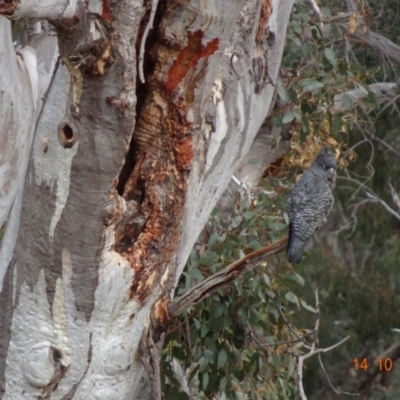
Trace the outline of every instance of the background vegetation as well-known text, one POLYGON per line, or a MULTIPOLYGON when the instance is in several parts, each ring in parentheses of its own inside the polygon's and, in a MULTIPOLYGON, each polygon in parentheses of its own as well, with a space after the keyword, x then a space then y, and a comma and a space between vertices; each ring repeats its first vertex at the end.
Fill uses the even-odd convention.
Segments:
MULTIPOLYGON (((371 84, 398 82, 399 67, 382 46, 380 52, 353 38, 359 29, 366 36, 368 29, 398 44, 400 35, 400 7, 397 1, 363 1, 356 3, 330 0, 319 3, 324 24, 308 2, 297 2, 293 8, 280 80, 277 85, 279 104, 273 114, 275 126, 292 123, 292 149, 267 176, 258 191, 250 196, 237 190, 229 192, 232 207, 228 219, 217 207, 193 251, 177 293, 182 293, 199 281, 246 254, 287 235, 286 199, 297 175, 309 164, 320 146, 327 143, 336 149, 340 167, 335 195, 336 205, 329 221, 316 235, 302 264, 290 267, 283 256, 270 260, 188 311, 170 330, 165 340, 162 367, 165 374, 164 391, 166 398, 186 399, 190 396, 181 389, 175 358, 188 377, 189 392, 196 398, 241 399, 298 399, 296 379, 299 356, 308 351, 298 337, 322 347, 329 347, 349 335, 348 341, 322 356, 326 372, 337 391, 358 392, 360 399, 400 399, 400 333, 392 329, 399 328, 400 288, 399 260, 400 256, 400 202, 396 203, 396 193, 400 192, 399 158, 400 153, 398 96, 384 98, 372 90, 371 84), (393 370, 378 372, 373 368, 382 354, 392 360, 393 370), (353 359, 368 360, 369 369, 355 371, 353 359), (314 288, 318 288, 321 307, 317 313, 314 288), (356 101, 350 91, 356 89, 363 94, 362 100, 356 101), (310 334, 319 322, 318 337, 310 334)), ((308 399, 331 399, 342 398, 331 389, 316 356, 306 361, 303 378, 308 399)))

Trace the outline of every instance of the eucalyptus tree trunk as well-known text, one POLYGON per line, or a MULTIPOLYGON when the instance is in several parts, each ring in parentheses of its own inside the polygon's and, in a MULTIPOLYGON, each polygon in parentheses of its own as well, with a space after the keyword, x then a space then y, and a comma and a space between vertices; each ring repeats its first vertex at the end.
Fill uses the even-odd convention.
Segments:
POLYGON ((270 108, 282 54, 292 0, 189 0, 185 1, 97 0, 84 1, 46 0, 0 0, 0 13, 17 22, 22 19, 24 23, 19 34, 21 46, 15 47, 11 35, 11 21, 0 16, 0 224, 7 220, 0 256, 0 397, 4 399, 135 399, 147 357, 145 336, 150 324, 165 327, 167 307, 191 249, 215 204, 249 149, 270 108))

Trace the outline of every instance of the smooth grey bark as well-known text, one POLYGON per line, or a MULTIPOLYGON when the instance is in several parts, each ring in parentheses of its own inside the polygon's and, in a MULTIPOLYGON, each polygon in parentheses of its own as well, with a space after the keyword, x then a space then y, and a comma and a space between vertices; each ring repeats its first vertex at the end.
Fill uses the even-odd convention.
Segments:
MULTIPOLYGON (((35 117, 26 128, 36 128, 26 173, 22 165, 19 172, 25 179, 14 204, 0 254, 1 302, 0 327, 0 393, 3 399, 31 398, 68 399, 130 399, 137 392, 143 369, 141 358, 148 356, 140 345, 142 334, 152 322, 163 325, 168 304, 191 249, 216 202, 249 149, 269 110, 280 63, 292 1, 224 0, 169 2, 167 6, 158 8, 153 29, 148 36, 144 60, 145 84, 137 84, 137 62, 143 28, 151 12, 142 1, 90 1, 87 10, 83 3, 47 0, 44 9, 39 2, 33 11, 29 2, 8 2, 1 12, 12 18, 32 17, 51 21, 58 35, 60 57, 55 65, 54 75, 36 115, 33 102, 29 110, 35 117)), ((8 48, 12 50, 11 39, 2 38, 8 48)))

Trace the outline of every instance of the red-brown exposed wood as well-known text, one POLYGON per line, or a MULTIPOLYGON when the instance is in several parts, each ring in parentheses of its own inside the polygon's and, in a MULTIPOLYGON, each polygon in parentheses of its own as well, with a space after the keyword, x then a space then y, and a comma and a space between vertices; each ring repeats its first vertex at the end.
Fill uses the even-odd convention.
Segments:
POLYGON ((169 315, 167 305, 168 307, 169 302, 168 298, 164 297, 162 297, 155 306, 155 310, 154 315, 156 319, 158 326, 166 327, 168 324, 170 320, 170 316, 169 315))
POLYGON ((266 27, 269 21, 271 13, 272 13, 272 7, 271 0, 264 0, 261 11, 256 39, 257 43, 261 42, 266 33, 266 27))
POLYGON ((111 21, 111 10, 109 5, 108 0, 102 0, 102 18, 106 21, 108 22, 111 21))
POLYGON ((0 0, 0 13, 4 15, 12 15, 14 11, 20 2, 19 0, 0 0))
POLYGON ((188 34, 188 42, 186 47, 181 51, 180 51, 169 72, 166 87, 170 91, 175 90, 179 84, 186 75, 190 69, 194 67, 201 58, 210 56, 218 50, 219 40, 216 38, 208 42, 206 46, 202 46, 202 40, 204 36, 203 32, 199 30, 188 34))
MULTIPOLYGON (((147 77, 147 95, 143 104, 133 137, 137 160, 136 165, 127 181, 124 193, 126 199, 133 198, 141 203, 140 212, 147 216, 144 228, 132 245, 123 253, 135 271, 131 289, 131 296, 141 301, 145 300, 158 280, 170 263, 179 244, 186 189, 186 181, 191 167, 194 154, 192 144, 193 124, 187 116, 193 102, 195 90, 207 67, 207 58, 217 51, 220 39, 211 39, 207 44, 203 44, 204 32, 200 30, 193 32, 183 29, 184 34, 188 37, 183 48, 171 45, 160 36, 154 46, 157 50, 151 52, 155 57, 154 72, 147 77), (185 80, 185 94, 183 98, 176 89, 185 80), (144 159, 139 158, 141 154, 146 154, 144 159)), ((164 18, 176 18, 173 13, 164 18)), ((124 233, 116 235, 122 238, 124 233)), ((126 229, 130 226, 127 222, 126 229)))

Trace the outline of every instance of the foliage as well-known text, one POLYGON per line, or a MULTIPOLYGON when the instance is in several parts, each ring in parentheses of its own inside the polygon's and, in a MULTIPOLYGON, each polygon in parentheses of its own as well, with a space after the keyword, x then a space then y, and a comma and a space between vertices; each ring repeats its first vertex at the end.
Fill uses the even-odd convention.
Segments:
MULTIPOLYGON (((169 382, 165 382, 164 389, 167 398, 171 398, 179 386, 170 368, 172 356, 177 359, 189 370, 189 383, 195 392, 199 390, 203 395, 195 398, 211 398, 219 392, 223 393, 226 399, 264 399, 295 398, 295 350, 287 344, 270 347, 263 346, 263 344, 297 339, 284 322, 277 307, 282 307, 283 313, 289 321, 293 312, 312 310, 303 300, 297 297, 296 290, 305 283, 296 271, 281 271, 283 258, 279 257, 271 264, 261 266, 234 281, 232 285, 221 289, 183 316, 167 336, 163 357, 163 369, 169 382)), ((199 245, 193 250, 177 294, 183 293, 199 281, 247 253, 277 240, 286 226, 283 212, 285 196, 280 185, 268 194, 261 191, 250 205, 239 193, 235 193, 235 213, 227 224, 216 209, 206 230, 210 231, 206 245, 199 245)), ((182 398, 188 397, 181 393, 182 398)))
MULTIPOLYGON (((291 16, 287 39, 288 43, 283 61, 283 71, 278 82, 278 93, 282 101, 286 103, 283 109, 275 118, 275 124, 280 125, 293 121, 297 122, 293 131, 292 146, 296 150, 290 154, 289 161, 291 165, 300 165, 307 168, 322 144, 327 144, 337 149, 337 155, 341 154, 340 149, 345 149, 348 144, 348 137, 346 133, 352 131, 358 120, 363 119, 373 111, 379 108, 378 100, 375 94, 369 90, 367 84, 372 82, 375 76, 381 69, 375 65, 369 68, 359 63, 348 60, 343 46, 345 35, 336 23, 329 24, 332 37, 328 42, 323 36, 317 20, 313 18, 308 5, 297 2, 294 6, 291 16), (345 93, 352 89, 360 89, 367 97, 359 104, 353 104, 352 98, 345 93), (347 112, 339 114, 335 110, 334 105, 335 97, 342 94, 341 103, 347 112)), ((354 161, 356 156, 354 150, 350 149, 345 156, 338 159, 340 168, 348 167, 348 160, 354 161)), ((327 18, 331 17, 331 10, 323 6, 322 11, 327 18)))
MULTIPOLYGON (((347 34, 341 25, 344 20, 336 17, 345 10, 345 1, 333 0, 320 5, 331 34, 328 39, 322 35, 318 19, 313 15, 308 3, 296 2, 291 16, 281 76, 276 88, 282 105, 274 114, 274 123, 279 126, 292 122, 292 151, 287 155, 280 175, 267 182, 269 192, 259 192, 255 201, 250 203, 236 193, 233 200, 234 211, 227 222, 216 209, 200 241, 193 251, 177 292, 181 294, 194 284, 246 254, 285 234, 287 181, 293 178, 289 168, 295 166, 307 167, 321 146, 326 143, 336 149, 341 170, 335 195, 336 203, 331 241, 335 244, 314 248, 306 257, 304 270, 297 266, 295 271, 282 271, 285 262, 282 257, 247 274, 187 312, 170 331, 166 338, 162 365, 166 378, 163 388, 167 398, 189 398, 180 390, 171 367, 171 358, 179 360, 184 370, 189 370, 190 389, 200 398, 255 399, 296 399, 295 356, 300 351, 293 343, 267 348, 263 344, 296 339, 277 310, 280 305, 284 307, 283 316, 298 327, 313 328, 316 315, 312 312, 313 286, 320 289, 322 319, 319 334, 320 346, 330 346, 349 334, 352 338, 339 348, 322 357, 331 379, 340 389, 354 388, 355 380, 351 372, 353 359, 364 353, 371 359, 399 338, 390 330, 397 325, 400 302, 398 262, 400 255, 398 243, 399 222, 381 209, 378 203, 365 201, 367 188, 389 204, 391 199, 388 189, 389 181, 400 192, 398 127, 400 115, 395 106, 382 108, 377 97, 367 86, 377 81, 387 81, 398 76, 398 68, 365 47, 353 47, 349 52, 347 34), (356 104, 346 92, 357 88, 366 96, 356 104), (338 114, 334 107, 338 94, 345 111, 338 114), (393 146, 390 152, 385 143, 393 146)), ((375 31, 396 41, 400 31, 393 12, 398 5, 391 1, 381 9, 381 2, 358 2, 364 19, 375 31)), ((337 398, 331 389, 325 390, 325 379, 316 359, 309 359, 304 380, 309 398, 337 398)), ((361 398, 384 399, 398 398, 400 391, 394 382, 384 393, 377 387, 361 398)))
MULTIPOLYGON (((336 205, 325 250, 320 247, 310 252, 303 275, 307 284, 297 292, 310 302, 313 295, 310 285, 318 287, 321 292, 323 322, 319 335, 321 346, 329 345, 350 334, 351 339, 333 353, 326 354, 323 358, 331 379, 342 390, 358 391, 356 376, 352 372, 352 360, 363 353, 371 360, 400 338, 390 330, 398 326, 398 312, 400 301, 398 262, 399 258, 399 222, 377 202, 368 200, 367 192, 371 192, 394 208, 388 185, 392 184, 396 191, 400 192, 398 125, 400 117, 396 100, 388 106, 382 106, 366 86, 371 83, 388 81, 398 77, 398 67, 366 47, 353 46, 348 52, 346 32, 328 18, 346 10, 344 1, 330 1, 319 6, 330 4, 330 10, 322 7, 335 39, 328 42, 321 37, 317 19, 313 21, 310 12, 304 5, 297 3, 293 12, 289 40, 284 62, 292 75, 289 87, 297 88, 290 97, 291 103, 300 107, 299 120, 294 137, 295 153, 288 158, 292 165, 307 163, 314 151, 312 146, 324 142, 338 147, 347 161, 340 164, 344 172, 339 176, 335 193, 336 205), (342 97, 348 111, 338 116, 331 112, 335 95, 357 88, 369 94, 362 103, 353 104, 350 98, 342 97), (306 28, 311 28, 313 40, 307 45, 299 41, 306 28), (306 97, 304 91, 304 81, 313 91, 306 97)), ((398 43, 399 24, 394 23, 396 16, 388 11, 398 8, 398 3, 386 2, 357 2, 370 28, 398 43)), ((330 389, 326 389, 325 378, 316 360, 310 360, 305 375, 306 392, 314 399, 338 398, 330 389)), ((400 392, 393 379, 388 377, 384 397, 378 387, 363 393, 361 398, 399 398, 400 392)), ((303 320, 308 315, 294 315, 295 324, 310 324, 310 319, 303 320)))

